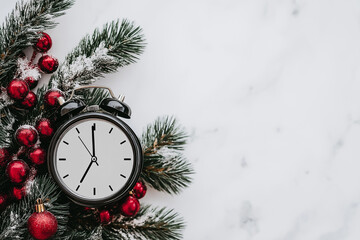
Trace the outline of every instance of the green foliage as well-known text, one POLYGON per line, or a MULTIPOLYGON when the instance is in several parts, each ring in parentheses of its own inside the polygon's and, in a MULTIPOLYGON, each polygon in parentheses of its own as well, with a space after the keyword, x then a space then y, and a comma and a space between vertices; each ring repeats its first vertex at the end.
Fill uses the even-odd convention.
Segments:
POLYGON ((183 129, 177 122, 175 118, 171 117, 157 118, 154 123, 149 125, 142 136, 142 144, 144 148, 144 167, 141 175, 142 179, 158 191, 163 191, 172 194, 178 194, 181 190, 189 185, 192 180, 191 176, 194 172, 190 163, 188 163, 180 151, 183 150, 185 144, 188 136, 183 129))
POLYGON ((12 79, 16 70, 18 57, 27 46, 32 46, 39 36, 39 32, 52 28, 56 25, 53 18, 63 15, 65 10, 71 7, 73 3, 73 0, 34 0, 26 1, 22 0, 17 3, 14 10, 11 12, 5 20, 0 29, 0 82, 1 86, 7 86, 8 82, 12 79))
POLYGON ((52 76, 51 81, 52 86, 67 92, 79 85, 83 85, 93 83, 95 78, 101 77, 106 73, 114 72, 119 68, 135 62, 143 51, 145 44, 141 28, 124 19, 121 23, 117 20, 104 25, 103 30, 95 29, 92 35, 88 35, 83 38, 75 49, 67 55, 65 61, 60 67, 58 71, 52 76))
POLYGON ((141 207, 141 209, 138 214, 134 217, 128 218, 121 218, 117 221, 114 221, 108 225, 104 226, 102 234, 103 239, 107 239, 114 240, 118 239, 125 240, 130 239, 143 240, 147 239, 152 240, 178 240, 182 238, 181 232, 185 226, 183 219, 179 217, 179 215, 172 210, 168 210, 165 208, 152 208, 147 205, 141 207))
POLYGON ((20 201, 12 204, 3 211, 0 216, 0 239, 4 240, 21 239, 29 239, 30 236, 27 230, 27 221, 30 216, 35 210, 36 199, 41 198, 45 203, 46 210, 47 210, 54 214, 58 222, 58 230, 56 236, 60 236, 65 232, 69 214, 69 204, 58 201, 61 193, 57 186, 48 175, 44 175, 35 178, 34 182, 30 185, 28 185, 29 190, 26 197, 20 201))

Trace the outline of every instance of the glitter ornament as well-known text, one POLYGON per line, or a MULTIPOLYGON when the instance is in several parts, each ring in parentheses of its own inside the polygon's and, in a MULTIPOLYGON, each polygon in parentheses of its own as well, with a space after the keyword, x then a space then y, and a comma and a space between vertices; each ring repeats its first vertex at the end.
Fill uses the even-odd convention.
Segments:
POLYGON ((36 239, 40 240, 44 240, 49 238, 53 236, 56 232, 58 227, 58 223, 56 217, 50 212, 45 210, 44 204, 43 203, 41 199, 37 199, 35 207, 36 211, 29 218, 27 224, 28 222, 28 230, 31 235, 36 239))

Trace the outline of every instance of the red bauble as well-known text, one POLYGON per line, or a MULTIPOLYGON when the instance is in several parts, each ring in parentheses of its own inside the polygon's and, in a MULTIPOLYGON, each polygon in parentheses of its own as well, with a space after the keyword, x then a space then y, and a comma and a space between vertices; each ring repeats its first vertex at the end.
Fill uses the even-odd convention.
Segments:
POLYGON ((43 32, 41 32, 41 36, 35 46, 34 46, 37 51, 40 52, 46 52, 50 49, 52 45, 52 41, 49 35, 43 32))
POLYGON ((58 223, 55 216, 50 212, 46 211, 42 211, 44 212, 36 212, 32 214, 28 220, 28 228, 29 232, 35 239, 42 240, 47 239, 54 235, 56 232, 58 227, 58 223))
POLYGON ((13 187, 12 192, 13 199, 14 198, 18 200, 21 200, 26 194, 26 190, 25 186, 21 187, 13 187))
POLYGON ((39 147, 35 148, 34 148, 29 151, 28 156, 32 163, 36 164, 37 165, 43 164, 46 160, 46 151, 43 149, 39 147))
POLYGON ((59 103, 57 99, 60 97, 64 97, 64 95, 61 91, 56 89, 52 89, 52 90, 47 91, 44 97, 44 102, 47 106, 52 107, 58 107, 59 105, 59 103))
POLYGON ((100 211, 99 215, 100 221, 102 224, 106 224, 110 223, 111 219, 111 216, 108 210, 104 210, 100 211))
POLYGON ((27 109, 31 109, 31 108, 35 107, 35 106, 37 102, 37 97, 35 93, 31 91, 29 91, 29 92, 25 98, 24 98, 20 104, 20 106, 27 109))
POLYGON ((15 137, 19 145, 29 147, 31 147, 37 142, 38 138, 38 133, 34 127, 28 125, 24 125, 20 127, 19 127, 15 133, 15 137))
POLYGON ((43 55, 38 61, 38 66, 42 72, 49 74, 55 72, 57 69, 59 64, 57 59, 51 56, 47 55, 43 55))
POLYGON ((4 194, 0 194, 0 210, 2 210, 6 207, 7 201, 7 195, 4 194))
POLYGON ((128 217, 135 216, 138 212, 140 208, 140 204, 137 198, 130 196, 128 196, 122 204, 121 203, 120 210, 123 215, 128 217))
POLYGON ((9 151, 5 148, 0 148, 0 165, 1 167, 5 167, 8 163, 10 159, 10 155, 9 151))
POLYGON ((7 87, 7 92, 10 98, 17 100, 21 100, 24 99, 27 95, 29 91, 29 87, 25 81, 20 79, 13 79, 9 84, 7 87))
POLYGON ((54 131, 55 130, 51 127, 51 123, 49 119, 43 118, 37 122, 35 127, 37 130, 41 138, 47 138, 51 137, 54 131))
POLYGON ((29 167, 25 161, 21 160, 13 160, 7 165, 6 172, 11 182, 19 184, 25 182, 29 174, 29 167))
POLYGON ((24 80, 28 85, 30 89, 32 89, 36 87, 38 83, 39 82, 32 77, 26 77, 24 80))
POLYGON ((140 199, 145 196, 146 192, 147 192, 147 188, 145 184, 141 181, 139 181, 139 183, 138 181, 132 191, 131 195, 137 198, 138 199, 140 199))

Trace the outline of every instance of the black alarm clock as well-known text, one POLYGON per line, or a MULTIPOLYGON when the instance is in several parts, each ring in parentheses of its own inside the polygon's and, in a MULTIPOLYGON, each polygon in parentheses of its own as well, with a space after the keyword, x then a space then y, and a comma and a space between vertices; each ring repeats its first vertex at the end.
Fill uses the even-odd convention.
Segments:
MULTIPOLYGON (((128 195, 138 180, 142 169, 143 161, 143 155, 141 145, 136 135, 130 127, 118 117, 130 118, 131 112, 129 106, 124 103, 123 98, 119 100, 115 98, 111 90, 107 87, 112 97, 104 99, 98 107, 91 106, 89 111, 83 111, 87 107, 81 100, 73 98, 75 89, 67 103, 60 97, 59 117, 66 120, 58 127, 50 143, 48 153, 48 168, 52 177, 65 194, 73 201, 80 205, 91 207, 97 207, 107 205, 116 202, 128 195)), ((89 88, 105 88, 101 87, 86 86, 76 89, 89 88)))

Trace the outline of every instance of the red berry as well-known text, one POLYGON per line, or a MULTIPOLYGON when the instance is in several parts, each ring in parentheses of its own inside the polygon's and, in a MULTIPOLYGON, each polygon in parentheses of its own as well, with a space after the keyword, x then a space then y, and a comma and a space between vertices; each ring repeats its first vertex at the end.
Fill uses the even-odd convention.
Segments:
POLYGON ((123 215, 128 217, 135 216, 138 212, 140 208, 140 204, 137 198, 130 196, 128 196, 122 204, 121 203, 120 210, 123 215))
POLYGON ((57 59, 48 55, 43 55, 38 61, 38 66, 42 72, 49 74, 55 72, 57 69, 59 64, 57 59))
POLYGON ((7 87, 7 92, 10 98, 17 100, 21 100, 25 98, 27 95, 29 91, 29 88, 26 82, 20 79, 13 79, 9 84, 7 87))
POLYGON ((0 148, 0 165, 1 167, 5 167, 8 163, 10 159, 10 155, 9 151, 5 148, 0 148))
POLYGON ((141 181, 139 181, 139 183, 138 181, 132 191, 132 196, 137 197, 135 198, 140 199, 145 196, 146 192, 147 192, 147 188, 145 184, 141 181))
POLYGON ((6 207, 7 201, 7 195, 4 194, 0 194, 0 210, 2 210, 6 207))
POLYGON ((32 77, 26 77, 24 80, 28 85, 30 89, 32 89, 36 87, 38 83, 39 82, 32 77))
POLYGON ((34 148, 29 151, 28 156, 32 163, 36 164, 37 165, 43 164, 46 160, 46 151, 43 149, 39 147, 35 148, 34 148))
POLYGON ((36 129, 39 133, 40 137, 45 138, 51 137, 54 131, 54 129, 52 128, 50 120, 46 119, 47 118, 42 118, 37 122, 35 127, 36 129))
POLYGON ((46 52, 51 48, 52 44, 52 40, 48 34, 43 32, 41 32, 41 36, 35 46, 34 46, 37 51, 40 52, 46 52))
POLYGON ((104 210, 100 211, 99 215, 100 221, 101 223, 106 224, 110 223, 111 219, 111 216, 108 210, 104 210))
POLYGON ((17 184, 25 182, 29 174, 29 167, 26 162, 25 162, 22 160, 13 160, 7 165, 6 172, 9 178, 13 183, 17 183, 17 184))
POLYGON ((59 103, 57 99, 60 97, 64 97, 64 95, 61 91, 56 89, 52 89, 47 92, 46 93, 44 97, 44 103, 49 107, 58 107, 59 105, 59 103))
POLYGON ((15 137, 20 146, 32 147, 37 141, 38 139, 38 133, 34 127, 27 125, 22 125, 24 126, 19 127, 15 133, 15 137))
POLYGON ((27 109, 31 109, 31 108, 35 107, 35 106, 37 103, 37 97, 35 93, 31 91, 29 91, 29 92, 25 98, 23 99, 21 103, 20 102, 21 107, 23 107, 27 109))
POLYGON ((12 195, 15 199, 20 200, 26 195, 26 190, 25 186, 21 187, 13 187, 12 191, 12 195))

